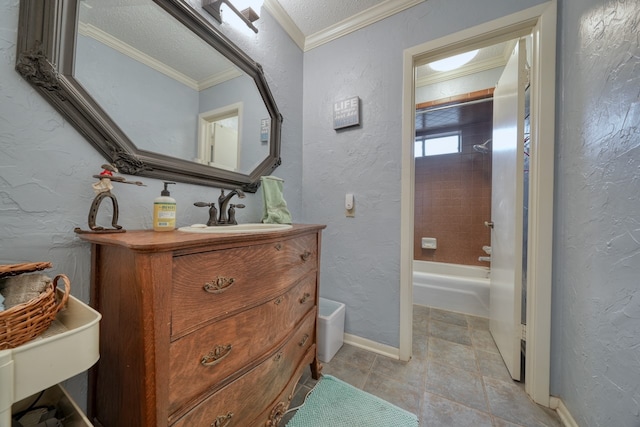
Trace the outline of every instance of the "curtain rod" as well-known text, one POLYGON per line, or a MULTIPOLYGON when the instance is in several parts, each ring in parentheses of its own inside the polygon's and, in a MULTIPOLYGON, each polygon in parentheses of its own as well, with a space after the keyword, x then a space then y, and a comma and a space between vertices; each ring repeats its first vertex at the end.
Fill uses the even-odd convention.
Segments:
POLYGON ((429 112, 441 110, 456 107, 475 104, 480 103, 491 101, 493 100, 493 97, 483 98, 474 100, 459 102, 454 104, 450 104, 438 107, 428 107, 422 108, 418 111, 423 112, 429 112))

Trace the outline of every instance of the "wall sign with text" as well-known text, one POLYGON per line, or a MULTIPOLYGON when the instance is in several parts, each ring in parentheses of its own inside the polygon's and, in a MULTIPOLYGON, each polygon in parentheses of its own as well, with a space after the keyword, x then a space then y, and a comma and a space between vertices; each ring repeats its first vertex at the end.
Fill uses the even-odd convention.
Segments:
POLYGON ((333 114, 334 130, 359 125, 360 123, 360 100, 358 96, 354 96, 334 103, 333 114))
POLYGON ((269 141, 270 132, 271 128, 271 118, 261 119, 260 132, 260 141, 263 143, 268 143, 269 141))

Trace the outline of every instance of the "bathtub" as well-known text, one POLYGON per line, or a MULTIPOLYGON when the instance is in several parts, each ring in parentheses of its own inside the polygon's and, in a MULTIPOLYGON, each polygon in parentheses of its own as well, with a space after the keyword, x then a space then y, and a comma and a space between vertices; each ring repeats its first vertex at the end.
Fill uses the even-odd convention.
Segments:
POLYGON ((489 317, 489 267, 472 266, 423 261, 413 261, 413 303, 482 317, 489 317))

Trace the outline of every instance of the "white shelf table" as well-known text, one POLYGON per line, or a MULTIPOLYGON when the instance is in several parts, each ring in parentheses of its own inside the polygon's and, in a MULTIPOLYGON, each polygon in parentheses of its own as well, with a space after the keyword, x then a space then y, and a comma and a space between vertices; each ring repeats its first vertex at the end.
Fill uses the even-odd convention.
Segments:
POLYGON ((15 348, 6 350, 0 350, 0 427, 11 427, 11 410, 12 404, 55 385, 88 369, 99 360, 99 322, 102 314, 70 295, 66 307, 57 314, 56 321, 63 325, 59 333, 51 334, 46 331, 39 337, 15 348))

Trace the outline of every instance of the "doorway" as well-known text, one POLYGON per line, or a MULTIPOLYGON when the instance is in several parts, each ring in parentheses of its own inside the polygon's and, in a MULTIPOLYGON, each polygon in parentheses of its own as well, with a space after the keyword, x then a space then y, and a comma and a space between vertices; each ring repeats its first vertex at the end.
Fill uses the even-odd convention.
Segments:
POLYGON ((405 50, 404 58, 402 175, 401 280, 400 358, 407 361, 411 355, 412 278, 415 168, 414 164, 415 108, 415 68, 417 64, 434 61, 476 48, 528 35, 532 36, 530 169, 529 174, 530 182, 527 255, 528 275, 527 324, 527 349, 526 370, 529 376, 524 388, 536 403, 549 407, 550 320, 551 292, 551 263, 553 188, 555 77, 556 1, 551 1, 523 11, 405 50))
POLYGON ((530 41, 529 36, 475 49, 441 60, 416 66, 415 161, 414 272, 448 273, 448 285, 420 278, 419 286, 414 283, 414 303, 461 313, 479 315, 490 319, 490 330, 512 379, 524 381, 523 362, 526 348, 522 331, 526 326, 524 303, 526 292, 526 220, 528 184, 528 127, 527 100, 530 41), (480 279, 473 280, 469 277, 473 271, 480 279))

